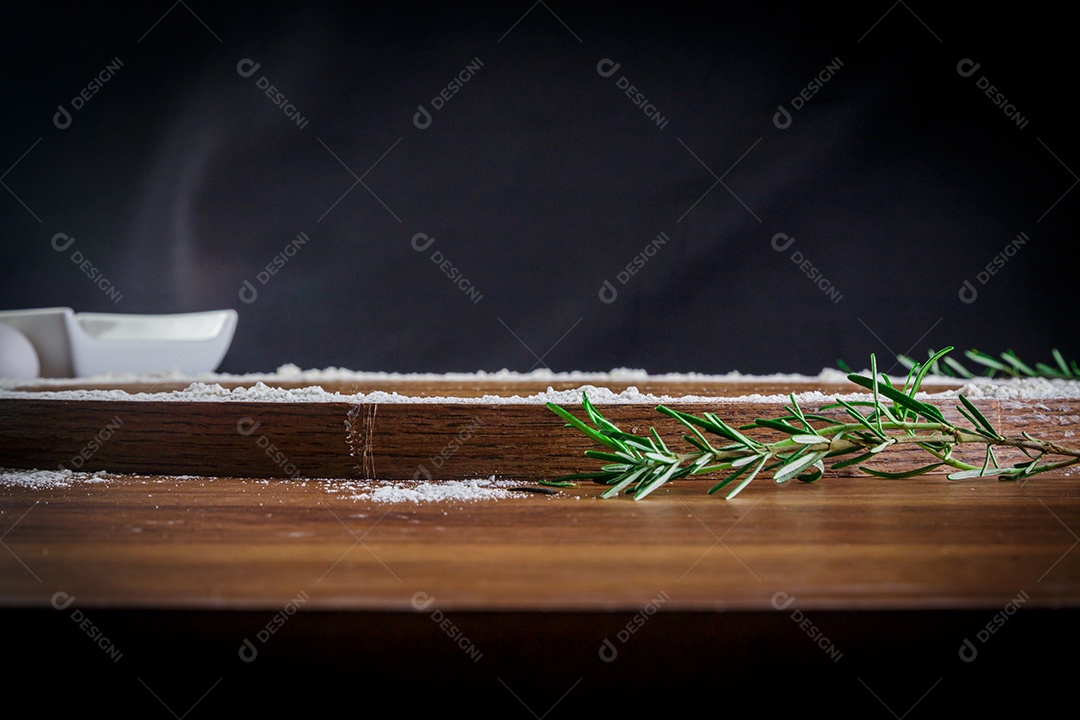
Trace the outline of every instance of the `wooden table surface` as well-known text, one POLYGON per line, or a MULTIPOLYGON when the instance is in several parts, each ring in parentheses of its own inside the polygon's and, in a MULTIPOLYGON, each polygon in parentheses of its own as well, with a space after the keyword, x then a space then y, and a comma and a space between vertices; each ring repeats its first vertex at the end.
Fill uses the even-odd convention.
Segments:
POLYGON ((353 500, 327 482, 256 479, 127 477, 51 490, 0 488, 2 635, 19 664, 9 675, 13 687, 36 687, 40 707, 57 713, 84 709, 87 697, 108 697, 109 708, 146 717, 216 716, 235 707, 264 712, 331 712, 357 695, 384 694, 409 712, 438 712, 456 704, 509 717, 576 717, 601 707, 622 713, 722 706, 725 691, 772 712, 803 710, 811 699, 862 717, 937 715, 961 704, 973 711, 1044 711, 1070 699, 1073 663, 1054 659, 1080 639, 1080 477, 1036 476, 1022 485, 992 481, 950 483, 938 475, 903 481, 828 477, 813 486, 753 485, 732 502, 703 494, 707 482, 683 482, 640 502, 597 499, 598 487, 498 501, 386 504, 353 500), (58 665, 68 668, 64 694, 42 692, 42 669, 58 665))
POLYGON ((65 489, 0 488, 0 521, 7 553, 0 557, 1 602, 10 606, 48 606, 55 591, 70 593, 85 607, 274 609, 304 591, 306 608, 411 611, 416 593, 432 595, 445 610, 634 611, 664 592, 667 610, 770 610, 777 592, 796 597, 799 607, 829 609, 894 609, 997 608, 1026 591, 1026 607, 1080 607, 1080 550, 1071 552, 1080 532, 1080 476, 1040 475, 1022 484, 989 480, 952 483, 937 475, 901 481, 848 477, 822 479, 818 484, 777 487, 765 477, 732 501, 705 494, 709 480, 682 480, 638 503, 628 498, 599 499, 600 486, 588 484, 552 496, 535 494, 501 500, 385 503, 353 499, 340 481, 115 476, 101 483, 76 483, 65 489))
POLYGON ((935 474, 904 481, 827 476, 816 484, 778 487, 763 477, 732 501, 705 495, 710 481, 681 481, 638 503, 626 498, 600 500, 598 485, 502 500, 387 504, 355 499, 342 480, 113 475, 103 481, 46 489, 0 485, 0 631, 17 663, 9 673, 10 687, 41 688, 45 668, 64 668, 64 692, 39 694, 41 708, 55 712, 85 709, 89 698, 140 716, 216 716, 237 707, 262 712, 330 712, 341 704, 382 693, 403 709, 445 711, 457 705, 513 717, 576 717, 587 712, 722 708, 739 698, 773 712, 823 707, 867 717, 931 716, 956 711, 1031 712, 1069 701, 1074 664, 1069 660, 1080 631, 1080 474, 1056 473, 1017 483, 986 480, 952 483, 935 474))

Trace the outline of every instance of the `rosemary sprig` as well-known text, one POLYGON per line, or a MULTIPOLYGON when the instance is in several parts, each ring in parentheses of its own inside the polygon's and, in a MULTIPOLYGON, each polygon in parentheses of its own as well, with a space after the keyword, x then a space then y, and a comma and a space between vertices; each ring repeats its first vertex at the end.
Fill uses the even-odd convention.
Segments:
POLYGON ((730 487, 725 498, 733 498, 762 473, 770 473, 778 485, 789 481, 814 482, 824 475, 827 465, 833 470, 853 466, 872 476, 896 479, 913 477, 946 465, 954 470, 947 478, 957 480, 995 476, 1001 479, 1020 480, 1039 473, 1080 464, 1080 448, 1067 447, 1023 433, 1021 437, 1007 437, 998 432, 981 411, 962 394, 957 409, 971 427, 961 427, 948 420, 937 406, 915 398, 923 380, 953 347, 934 352, 924 363, 912 363, 902 389, 895 388, 885 373, 878 373, 875 356, 871 355, 871 375, 848 374, 849 381, 872 392, 872 401, 846 401, 840 397, 822 409, 841 409, 849 421, 804 412, 792 393, 786 415, 734 428, 709 411, 700 417, 661 405, 655 410, 680 422, 688 430, 682 437, 694 450, 682 453, 671 450, 653 427, 646 436, 627 433, 605 418, 583 393, 582 405, 589 423, 554 403, 546 403, 549 409, 602 447, 585 451, 586 456, 605 463, 597 470, 568 475, 551 482, 567 483, 587 479, 610 487, 601 495, 606 499, 625 492, 639 501, 667 483, 694 475, 724 472, 724 476, 709 490, 709 495, 730 487), (933 462, 901 472, 886 472, 866 465, 888 449, 913 444, 934 458, 933 462), (961 445, 983 445, 984 455, 982 463, 973 465, 953 457, 953 451, 961 445), (1002 447, 1018 448, 1026 458, 1007 468, 999 465, 993 449, 1002 447), (754 430, 779 431, 788 437, 768 443, 753 438, 754 430))
MULTIPOLYGON (((1080 365, 1074 360, 1066 360, 1062 353, 1055 347, 1052 351, 1053 364, 1038 362, 1033 365, 1023 362, 1013 350, 1007 350, 996 357, 975 349, 965 351, 964 355, 979 366, 981 374, 974 372, 953 358, 945 357, 930 363, 929 371, 931 375, 969 379, 980 377, 993 377, 1015 378, 1032 377, 1080 380, 1080 365)), ((899 355, 898 360, 910 369, 920 363, 907 356, 899 355)), ((934 358, 938 353, 930 349, 929 357, 934 358)))

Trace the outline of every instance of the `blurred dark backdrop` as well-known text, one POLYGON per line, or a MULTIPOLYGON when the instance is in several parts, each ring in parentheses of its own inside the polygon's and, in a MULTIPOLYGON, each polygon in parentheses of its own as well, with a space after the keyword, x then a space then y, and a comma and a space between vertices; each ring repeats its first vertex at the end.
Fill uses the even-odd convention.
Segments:
POLYGON ((816 372, 841 358, 854 365, 951 344, 1047 360, 1053 347, 1080 358, 1074 311, 1079 152, 1071 109, 1072 19, 1062 6, 1030 2, 1001 14, 982 4, 864 3, 855 10, 815 3, 597 5, 586 9, 560 2, 491 4, 175 3, 168 0, 139 8, 44 5, 3 10, 4 126, 0 157, 0 309, 65 305, 80 311, 167 313, 232 307, 241 312, 235 340, 222 371, 269 371, 281 364, 396 371, 644 368, 652 372, 816 372), (76 249, 108 283, 105 290, 70 259, 76 249))

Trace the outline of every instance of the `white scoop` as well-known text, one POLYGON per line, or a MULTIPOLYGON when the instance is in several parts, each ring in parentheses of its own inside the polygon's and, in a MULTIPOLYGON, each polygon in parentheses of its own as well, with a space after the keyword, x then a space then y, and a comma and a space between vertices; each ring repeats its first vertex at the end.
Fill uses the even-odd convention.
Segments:
POLYGON ((38 355, 41 377, 81 377, 103 374, 162 374, 174 372, 191 375, 215 371, 230 346, 238 318, 235 309, 179 314, 145 315, 101 313, 75 313, 71 308, 43 308, 0 312, 0 323, 13 327, 30 341, 38 355))

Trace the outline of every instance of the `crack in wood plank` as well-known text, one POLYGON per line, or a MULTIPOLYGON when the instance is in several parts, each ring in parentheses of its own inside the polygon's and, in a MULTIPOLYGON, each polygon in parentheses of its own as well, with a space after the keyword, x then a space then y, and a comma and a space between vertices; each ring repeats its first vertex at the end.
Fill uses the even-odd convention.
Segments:
POLYGON ((355 404, 349 411, 346 424, 348 440, 351 455, 360 459, 356 468, 364 479, 373 479, 377 478, 374 451, 374 433, 377 403, 355 404), (363 413, 363 419, 359 428, 357 425, 357 418, 363 413))

